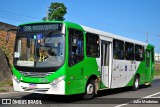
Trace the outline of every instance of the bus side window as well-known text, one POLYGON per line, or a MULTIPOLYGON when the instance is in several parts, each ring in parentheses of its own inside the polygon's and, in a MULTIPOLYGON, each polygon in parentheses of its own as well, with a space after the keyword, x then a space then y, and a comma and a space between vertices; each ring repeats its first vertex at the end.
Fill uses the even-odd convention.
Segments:
POLYGON ((114 38, 113 43, 113 58, 115 59, 119 59, 124 60, 124 42, 119 40, 115 40, 114 38))
POLYGON ((86 36, 86 47, 87 45, 86 50, 87 57, 92 57, 97 58, 101 55, 100 54, 99 50, 100 52, 99 47, 99 36, 95 34, 89 33, 87 31, 86 36))
POLYGON ((140 45, 135 45, 135 57, 136 61, 142 61, 143 59, 143 57, 144 53, 143 55, 144 51, 144 47, 140 45))
POLYGON ((134 44, 126 42, 125 43, 125 56, 126 60, 134 60, 134 44))
POLYGON ((83 47, 84 42, 82 41, 84 41, 83 37, 84 39, 83 32, 82 31, 73 29, 69 29, 69 66, 71 66, 81 61, 82 59, 83 61, 84 56, 83 52, 84 54, 84 45, 83 47))

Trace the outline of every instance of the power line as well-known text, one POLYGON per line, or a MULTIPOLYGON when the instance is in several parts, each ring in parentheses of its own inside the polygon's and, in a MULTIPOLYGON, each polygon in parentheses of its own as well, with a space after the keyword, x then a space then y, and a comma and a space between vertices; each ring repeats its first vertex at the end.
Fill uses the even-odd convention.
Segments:
POLYGON ((6 18, 12 20, 22 22, 26 22, 18 19, 16 19, 4 16, 1 16, 0 14, 0 17, 6 18))
POLYGON ((25 17, 36 19, 42 19, 37 17, 25 15, 17 13, 7 11, 0 9, 0 13, 1 12, 9 14, 12 14, 25 17))
POLYGON ((22 18, 15 16, 9 14, 3 13, 1 14, 0 15, 0 16, 5 17, 13 18, 16 19, 26 21, 30 21, 27 19, 22 18))

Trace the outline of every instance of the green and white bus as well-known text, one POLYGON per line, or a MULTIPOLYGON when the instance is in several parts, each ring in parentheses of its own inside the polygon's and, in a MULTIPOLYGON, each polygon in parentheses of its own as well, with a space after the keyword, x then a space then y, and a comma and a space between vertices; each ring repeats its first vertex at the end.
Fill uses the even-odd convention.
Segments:
POLYGON ((88 99, 93 98, 97 91, 107 89, 112 89, 122 87, 132 86, 133 90, 137 90, 141 84, 149 85, 154 77, 154 46, 147 43, 134 40, 124 37, 113 34, 88 27, 77 24, 71 22, 59 21, 46 21, 44 22, 39 22, 29 23, 23 24, 18 26, 16 36, 14 52, 14 58, 12 71, 13 73, 13 86, 15 91, 37 93, 49 94, 62 95, 68 95, 84 93, 84 98, 88 99))

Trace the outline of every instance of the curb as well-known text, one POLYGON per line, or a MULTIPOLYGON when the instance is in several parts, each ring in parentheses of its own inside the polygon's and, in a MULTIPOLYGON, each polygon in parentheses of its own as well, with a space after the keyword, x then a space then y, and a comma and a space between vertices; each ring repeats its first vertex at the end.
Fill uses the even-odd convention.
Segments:
POLYGON ((156 76, 155 75, 154 80, 160 79, 160 76, 156 76))

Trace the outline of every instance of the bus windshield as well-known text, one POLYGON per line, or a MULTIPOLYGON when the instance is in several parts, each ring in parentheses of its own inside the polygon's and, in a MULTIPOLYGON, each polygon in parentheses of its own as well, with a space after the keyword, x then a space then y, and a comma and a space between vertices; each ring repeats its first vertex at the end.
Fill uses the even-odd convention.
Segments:
POLYGON ((64 59, 64 34, 55 32, 51 31, 53 32, 43 33, 29 33, 17 34, 15 46, 14 59, 14 65, 18 66, 33 67, 55 67, 59 66, 63 63, 64 59))

